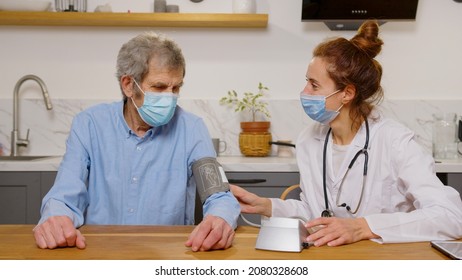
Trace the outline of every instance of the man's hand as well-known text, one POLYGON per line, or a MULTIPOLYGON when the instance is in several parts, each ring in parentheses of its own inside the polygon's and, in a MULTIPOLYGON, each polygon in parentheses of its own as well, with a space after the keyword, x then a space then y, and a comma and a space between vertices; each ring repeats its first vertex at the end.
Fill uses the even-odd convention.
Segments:
POLYGON ((187 247, 191 247, 192 251, 204 251, 221 249, 225 249, 229 248, 232 244, 234 238, 235 232, 231 227, 224 219, 214 216, 210 215, 205 217, 203 221, 198 225, 193 230, 185 244, 187 247))
POLYGON ((49 218, 43 223, 35 227, 33 231, 37 246, 43 249, 53 249, 59 247, 76 247, 80 249, 84 249, 86 245, 84 236, 74 226, 71 219, 66 216, 54 216, 49 218))

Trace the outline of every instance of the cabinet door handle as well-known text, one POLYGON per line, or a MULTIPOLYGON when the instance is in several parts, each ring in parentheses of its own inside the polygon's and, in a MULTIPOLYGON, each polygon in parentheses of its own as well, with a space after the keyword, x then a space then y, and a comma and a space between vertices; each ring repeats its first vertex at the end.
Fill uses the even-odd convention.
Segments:
POLYGON ((228 182, 232 184, 250 184, 265 183, 266 181, 266 179, 228 179, 228 182))

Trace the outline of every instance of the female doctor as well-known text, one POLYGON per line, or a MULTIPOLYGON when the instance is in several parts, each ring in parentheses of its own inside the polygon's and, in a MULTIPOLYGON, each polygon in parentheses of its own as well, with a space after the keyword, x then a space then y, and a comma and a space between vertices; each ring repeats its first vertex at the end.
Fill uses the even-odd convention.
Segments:
POLYGON ((315 48, 306 75, 307 84, 301 95, 301 103, 307 115, 316 122, 303 131, 297 141, 297 161, 300 173, 301 200, 284 200, 260 197, 237 186, 231 186, 231 190, 240 203, 242 212, 281 217, 301 217, 308 221, 305 227, 317 230, 306 238, 308 242, 313 242, 315 246, 335 246, 352 243, 365 239, 370 239, 380 243, 411 242, 462 238, 462 202, 459 194, 455 189, 443 185, 434 173, 434 160, 415 141, 413 132, 404 126, 383 116, 373 104, 383 97, 381 85, 382 67, 374 58, 380 52, 383 42, 378 36, 379 27, 375 21, 366 21, 351 40, 343 38, 332 39, 322 43, 315 48))

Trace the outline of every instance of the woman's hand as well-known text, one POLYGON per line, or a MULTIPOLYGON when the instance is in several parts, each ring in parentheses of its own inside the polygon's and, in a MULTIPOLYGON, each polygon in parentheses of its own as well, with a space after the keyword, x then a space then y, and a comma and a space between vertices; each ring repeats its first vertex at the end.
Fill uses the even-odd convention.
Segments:
POLYGON ((365 219, 363 218, 351 218, 321 217, 305 223, 307 228, 316 228, 316 231, 307 237, 307 242, 313 242, 315 246, 322 246, 326 244, 329 246, 336 246, 353 243, 364 239, 379 238, 379 237, 371 231, 365 219))
POLYGON ((260 197, 250 192, 249 192, 242 188, 235 185, 230 185, 230 189, 233 194, 239 202, 241 209, 242 213, 254 214, 258 214, 270 217, 272 213, 272 207, 271 200, 267 198, 260 197))

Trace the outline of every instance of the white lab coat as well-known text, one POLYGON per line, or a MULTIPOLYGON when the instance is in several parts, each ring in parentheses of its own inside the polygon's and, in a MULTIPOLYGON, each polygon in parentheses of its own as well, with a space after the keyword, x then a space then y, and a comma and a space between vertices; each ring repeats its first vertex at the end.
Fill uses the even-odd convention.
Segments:
MULTIPOLYGON (((369 121, 370 132, 368 172, 366 178, 363 197, 357 213, 353 215, 343 207, 337 207, 336 199, 339 194, 339 204, 345 203, 355 210, 360 197, 363 176, 364 156, 361 154, 345 178, 348 165, 358 150, 364 147, 366 136, 366 131, 364 122, 348 149, 344 162, 334 177, 332 167, 332 136, 330 136, 327 151, 327 190, 329 206, 336 217, 364 217, 373 233, 382 237, 377 242, 388 243, 454 239, 462 238, 462 203, 459 193, 452 187, 444 186, 435 174, 433 157, 422 150, 414 138, 414 133, 404 126, 392 120, 385 118, 375 109, 369 121), (338 193, 340 184, 344 177, 344 183, 340 194, 338 193)), ((329 127, 319 124, 312 124, 300 134, 296 146, 297 160, 300 172, 301 201, 272 199, 272 215, 283 217, 302 217, 309 220, 320 216, 325 207, 322 181, 324 140, 329 127)))

